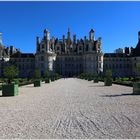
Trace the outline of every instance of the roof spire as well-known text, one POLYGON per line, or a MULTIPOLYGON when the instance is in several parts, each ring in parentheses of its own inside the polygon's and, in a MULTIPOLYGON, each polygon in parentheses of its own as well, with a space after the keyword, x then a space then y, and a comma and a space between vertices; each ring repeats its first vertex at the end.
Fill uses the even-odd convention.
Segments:
POLYGON ((68 28, 67 39, 70 39, 70 28, 68 28))
POLYGON ((68 26, 68 32, 70 32, 70 28, 68 26))

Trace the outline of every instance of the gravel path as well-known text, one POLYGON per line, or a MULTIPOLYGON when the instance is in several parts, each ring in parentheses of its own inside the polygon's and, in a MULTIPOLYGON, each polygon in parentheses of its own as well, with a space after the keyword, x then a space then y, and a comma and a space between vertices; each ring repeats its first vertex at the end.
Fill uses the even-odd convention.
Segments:
POLYGON ((133 138, 140 138, 140 95, 131 95, 133 88, 124 86, 114 85, 111 87, 105 87, 102 82, 96 84, 90 81, 83 80, 71 78, 68 79, 61 79, 56 81, 49 84, 42 84, 42 87, 36 87, 36 88, 31 85, 20 87, 20 94, 15 97, 0 97, 0 138, 34 138, 38 139, 51 138, 63 139, 61 138, 69 139, 76 138, 80 139, 89 138, 105 138, 127 138, 125 139, 133 138))

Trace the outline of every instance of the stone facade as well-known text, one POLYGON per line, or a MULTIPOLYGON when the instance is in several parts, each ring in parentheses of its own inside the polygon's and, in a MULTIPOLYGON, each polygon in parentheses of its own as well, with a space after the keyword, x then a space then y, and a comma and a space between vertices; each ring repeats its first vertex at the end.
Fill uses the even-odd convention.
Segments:
POLYGON ((36 68, 40 68, 40 69, 43 75, 44 74, 46 70, 54 71, 64 76, 70 77, 79 75, 79 74, 84 72, 91 73, 99 73, 103 71, 103 54, 101 50, 101 37, 96 40, 94 40, 94 32, 92 28, 90 32, 89 33, 89 39, 86 38, 78 40, 76 39, 76 35, 73 35, 73 39, 71 39, 71 34, 69 28, 67 33, 67 37, 66 39, 64 34, 61 39, 56 38, 52 37, 50 40, 50 35, 49 31, 45 28, 43 38, 40 43, 39 41, 39 37, 36 38, 37 49, 35 57, 36 57, 36 68))
POLYGON ((114 77, 125 77, 132 76, 132 64, 131 57, 127 55, 124 53, 125 54, 111 53, 107 53, 105 54, 104 55, 104 74, 108 69, 112 70, 113 76, 114 77))
MULTIPOLYGON (((64 34, 61 39, 55 38, 54 37, 50 38, 50 32, 46 29, 45 28, 43 37, 41 41, 40 41, 38 36, 36 39, 36 53, 34 54, 27 54, 19 52, 15 52, 7 56, 9 57, 8 64, 11 65, 16 65, 20 72, 19 76, 22 77, 27 77, 32 76, 33 72, 35 69, 39 69, 41 72, 42 76, 44 75, 47 70, 54 72, 56 72, 62 75, 67 77, 76 76, 83 72, 90 73, 101 73, 103 70, 103 54, 101 48, 101 37, 96 40, 95 39, 94 31, 92 28, 89 33, 89 38, 84 37, 84 39, 76 39, 76 35, 73 35, 73 39, 71 39, 71 34, 69 28, 67 34, 67 35, 66 39, 64 34)), ((12 46, 8 52, 10 53, 13 49, 12 46)), ((6 60, 2 63, 6 64, 6 60)))
POLYGON ((10 56, 18 52, 20 52, 20 51, 12 46, 8 47, 4 46, 2 43, 2 33, 0 33, 0 77, 4 76, 3 75, 4 69, 5 67, 10 65, 9 61, 10 63, 10 56))
POLYGON ((17 53, 13 54, 10 58, 9 64, 12 65, 14 65, 18 68, 19 72, 19 76, 22 77, 29 77, 29 78, 34 76, 35 64, 35 55, 31 53, 17 53))
POLYGON ((106 70, 111 69, 113 73, 113 76, 116 77, 135 77, 140 75, 140 74, 137 69, 138 65, 140 65, 140 32, 138 32, 138 42, 135 48, 129 47, 131 48, 126 48, 125 47, 124 52, 120 53, 116 52, 118 53, 105 53, 104 56, 104 74, 106 70))
POLYGON ((18 52, 21 52, 13 46, 7 47, 2 44, 2 33, 0 33, 0 61, 9 61, 10 60, 10 56, 18 52))
POLYGON ((114 77, 134 77, 139 75, 139 74, 136 68, 140 63, 140 31, 138 34, 138 42, 136 48, 132 48, 119 49, 114 53, 107 53, 103 54, 101 48, 102 42, 100 37, 95 41, 95 33, 92 28, 89 33, 89 38, 85 37, 82 39, 76 39, 76 35, 73 35, 73 37, 71 40, 71 33, 68 28, 67 37, 63 34, 62 39, 59 39, 54 37, 50 38, 50 33, 46 28, 44 31, 43 37, 40 41, 39 37, 36 38, 36 54, 30 53, 22 53, 18 50, 13 47, 7 48, 2 45, 1 33, 0 36, 0 76, 3 76, 3 71, 5 66, 12 65, 16 65, 20 72, 19 75, 21 77, 33 77, 35 69, 40 69, 42 76, 46 73, 47 70, 58 73, 65 77, 70 77, 79 75, 81 73, 98 73, 106 72, 106 70, 111 69, 114 77))
POLYGON ((47 70, 52 71, 54 71, 54 62, 56 59, 56 55, 54 51, 53 52, 53 48, 51 48, 51 44, 50 35, 49 31, 45 29, 44 31, 44 35, 40 43, 39 38, 38 36, 36 39, 36 45, 37 49, 36 47, 35 62, 35 67, 36 69, 40 69, 42 75, 45 75, 45 73, 47 70))

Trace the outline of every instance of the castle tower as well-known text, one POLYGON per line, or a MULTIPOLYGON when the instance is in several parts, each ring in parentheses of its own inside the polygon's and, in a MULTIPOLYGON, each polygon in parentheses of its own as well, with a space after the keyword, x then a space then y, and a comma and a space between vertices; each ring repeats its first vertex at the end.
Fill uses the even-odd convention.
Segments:
POLYGON ((50 33, 46 28, 44 31, 44 38, 46 42, 46 51, 49 52, 50 48, 50 33))
POLYGON ((76 45, 77 41, 76 38, 76 34, 74 34, 73 37, 73 43, 72 47, 73 53, 76 49, 76 45))
POLYGON ((39 52, 40 50, 39 37, 37 35, 36 40, 36 52, 39 52))
POLYGON ((64 52, 65 54, 67 50, 66 46, 66 42, 65 35, 62 36, 62 40, 64 52))
POLYGON ((99 36, 98 41, 96 48, 97 53, 98 52, 102 51, 101 50, 102 38, 100 37, 99 36))
POLYGON ((87 51, 86 50, 87 41, 87 37, 85 35, 84 37, 84 45, 83 52, 87 51))
POLYGON ((52 51, 55 51, 55 39, 56 38, 52 37, 52 51))
POLYGON ((89 39, 90 41, 94 41, 94 30, 92 28, 89 33, 89 39))
POLYGON ((73 44, 76 44, 76 35, 77 34, 73 35, 73 44))
POLYGON ((66 47, 67 45, 67 53, 71 52, 70 51, 70 48, 72 43, 70 35, 70 29, 68 28, 67 36, 67 40, 66 45, 67 43, 66 47))
POLYGON ((0 45, 2 45, 2 33, 0 31, 0 45))
POLYGON ((84 43, 85 41, 85 44, 87 39, 85 35, 84 37, 84 43))
POLYGON ((70 32, 70 28, 68 28, 67 37, 67 46, 70 46, 71 45, 71 41, 70 32))
POLYGON ((68 40, 70 40, 70 28, 68 28, 67 37, 68 40))
POLYGON ((62 38, 63 43, 65 43, 65 35, 63 35, 62 38))
POLYGON ((46 40, 50 40, 50 33, 46 28, 44 31, 44 36, 46 40))
POLYGON ((56 56, 53 50, 54 50, 55 39, 53 36, 50 42, 50 33, 46 28, 44 31, 43 37, 41 41, 39 41, 39 37, 36 38, 36 42, 38 51, 37 52, 35 56, 35 67, 39 69, 41 71, 41 75, 43 76, 47 70, 53 71, 54 69, 53 70, 54 66, 54 63, 56 56), (51 50, 51 46, 52 44, 52 48, 51 50))

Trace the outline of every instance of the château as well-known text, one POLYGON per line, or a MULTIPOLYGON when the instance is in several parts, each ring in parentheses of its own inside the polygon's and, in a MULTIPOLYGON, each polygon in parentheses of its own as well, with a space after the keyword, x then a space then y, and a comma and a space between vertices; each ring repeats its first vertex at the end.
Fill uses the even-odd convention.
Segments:
POLYGON ((72 37, 70 29, 68 29, 67 35, 62 35, 61 39, 56 38, 53 36, 51 37, 49 30, 45 29, 43 33, 43 37, 40 39, 37 35, 36 40, 36 50, 35 54, 33 53, 23 53, 19 50, 11 46, 9 48, 4 46, 2 43, 2 35, 0 32, 0 75, 2 78, 3 74, 4 67, 11 65, 16 65, 19 70, 19 77, 33 77, 35 69, 39 69, 43 77, 45 75, 46 71, 50 71, 58 73, 65 77, 70 77, 77 76, 82 73, 92 73, 101 74, 106 72, 106 70, 111 69, 113 73, 113 77, 134 77, 138 75, 136 68, 140 62, 140 32, 138 32, 138 42, 135 48, 131 48, 127 47, 124 49, 120 49, 122 48, 117 49, 115 53, 107 53, 103 54, 102 49, 102 41, 101 37, 95 39, 95 32, 92 28, 89 32, 89 35, 84 37, 78 40, 75 33, 72 37))

